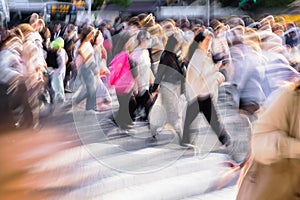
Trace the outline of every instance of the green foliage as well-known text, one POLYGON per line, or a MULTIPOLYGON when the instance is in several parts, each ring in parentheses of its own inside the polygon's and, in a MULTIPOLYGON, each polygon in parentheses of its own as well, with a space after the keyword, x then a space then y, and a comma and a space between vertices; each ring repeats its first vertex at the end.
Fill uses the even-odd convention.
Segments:
POLYGON ((257 0, 258 3, 262 6, 267 8, 270 7, 281 7, 285 8, 286 7, 295 0, 274 0, 276 1, 272 0, 257 0))
POLYGON ((237 7, 239 2, 239 0, 218 0, 218 2, 220 2, 223 7, 230 6, 237 7))
MULTIPOLYGON (((249 0, 250 3, 254 4, 254 3, 260 6, 261 7, 269 8, 274 7, 280 7, 284 8, 295 0, 256 0, 256 2, 252 1, 254 0, 249 0)), ((244 0, 216 0, 221 3, 221 5, 225 7, 225 6, 229 6, 238 7, 239 3, 243 1, 244 0)))
POLYGON ((103 4, 104 4, 105 0, 94 0, 93 4, 92 5, 92 10, 99 10, 103 4))
POLYGON ((117 5, 122 6, 120 7, 125 7, 125 8, 129 6, 132 2, 131 0, 111 0, 110 2, 117 5))

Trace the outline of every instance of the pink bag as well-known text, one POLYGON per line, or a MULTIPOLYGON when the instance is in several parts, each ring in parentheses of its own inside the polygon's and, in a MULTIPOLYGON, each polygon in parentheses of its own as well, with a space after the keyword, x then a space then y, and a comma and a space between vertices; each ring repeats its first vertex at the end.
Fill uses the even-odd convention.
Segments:
POLYGON ((117 94, 125 94, 129 92, 133 87, 135 82, 130 69, 129 56, 128 52, 123 51, 116 55, 115 56, 109 65, 111 72, 109 79, 109 84, 114 86, 117 94))

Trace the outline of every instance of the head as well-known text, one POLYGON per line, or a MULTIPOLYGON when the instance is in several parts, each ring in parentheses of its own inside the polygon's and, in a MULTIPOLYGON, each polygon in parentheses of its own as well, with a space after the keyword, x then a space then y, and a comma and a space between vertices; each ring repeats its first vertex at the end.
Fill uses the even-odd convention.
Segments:
POLYGON ((178 26, 181 30, 186 31, 184 30, 189 30, 191 27, 190 23, 187 17, 182 17, 178 19, 178 26))
POLYGON ((30 25, 26 23, 24 23, 17 26, 17 28, 19 28, 24 36, 25 37, 29 34, 35 31, 33 27, 30 25))
POLYGON ((93 38, 95 38, 92 44, 95 45, 102 45, 104 41, 104 38, 101 31, 99 30, 97 30, 95 34, 95 37, 93 38))
POLYGON ((182 45, 183 41, 183 38, 180 32, 179 31, 175 31, 167 37, 167 42, 165 48, 166 51, 171 51, 169 52, 177 53, 180 49, 182 45))
POLYGON ((213 37, 214 37, 212 32, 207 29, 203 29, 205 30, 200 30, 199 33, 196 34, 194 38, 194 42, 196 42, 199 46, 201 49, 205 50, 209 50, 211 47, 211 45, 213 37))
POLYGON ((213 37, 214 37, 212 32, 207 29, 202 29, 198 32, 196 32, 193 42, 190 45, 186 59, 189 60, 191 59, 196 49, 201 49, 205 51, 206 51, 210 50, 213 37))
POLYGON ((32 23, 32 27, 38 32, 41 33, 45 27, 45 24, 43 19, 38 19, 33 25, 32 23))
POLYGON ((55 24, 53 31, 54 32, 58 32, 61 28, 61 24, 57 23, 59 24, 55 24))
POLYGON ((19 28, 15 28, 10 30, 5 31, 3 35, 3 39, 0 48, 0 50, 5 49, 10 49, 16 51, 20 54, 22 53, 23 49, 23 40, 24 38, 22 33, 20 29, 19 28))
POLYGON ((245 37, 245 43, 254 49, 254 50, 259 51, 261 48, 261 41, 259 35, 255 30, 250 28, 246 28, 245 31, 244 39, 245 37))
POLYGON ((223 32, 224 30, 224 24, 219 21, 220 20, 214 19, 210 22, 210 25, 213 30, 215 35, 217 35, 223 32))
POLYGON ((95 35, 95 28, 91 26, 86 26, 88 27, 83 28, 81 32, 81 41, 87 42, 90 41, 88 42, 93 42, 95 35))
POLYGON ((153 35, 160 37, 162 37, 164 33, 163 29, 160 24, 155 24, 154 26, 147 28, 148 33, 149 32, 151 36, 155 36, 153 35))
POLYGON ((285 30, 283 25, 282 25, 279 23, 274 23, 272 27, 272 32, 276 34, 276 35, 280 35, 284 34, 284 30, 285 30))
POLYGON ((132 17, 131 17, 128 22, 127 25, 127 29, 130 30, 134 29, 138 30, 136 29, 140 28, 141 24, 140 26, 139 18, 136 16, 132 17))
POLYGON ((155 23, 155 18, 151 13, 147 15, 143 18, 141 19, 140 20, 141 27, 150 27, 154 25, 155 23))
POLYGON ((138 34, 137 33, 137 37, 138 45, 145 48, 150 48, 151 46, 151 38, 150 33, 144 30, 140 30, 138 34))
POLYGON ((36 13, 33 13, 30 18, 29 20, 29 24, 32 25, 38 21, 39 17, 40 16, 36 13))
POLYGON ((176 30, 176 24, 174 20, 172 19, 167 19, 165 20, 160 23, 162 28, 165 33, 172 32, 176 30))
POLYGON ((244 38, 245 28, 244 26, 237 26, 233 28, 227 33, 226 38, 227 36, 227 41, 230 47, 231 46, 238 44, 242 44, 244 42, 244 38))
POLYGON ((67 39, 72 39, 74 36, 76 32, 76 29, 75 25, 71 24, 69 24, 67 28, 66 34, 63 36, 67 39))
POLYGON ((245 27, 245 23, 244 23, 243 19, 242 19, 239 17, 234 16, 230 18, 229 19, 227 22, 228 26, 229 24, 230 29, 231 29, 237 26, 241 26, 245 27))

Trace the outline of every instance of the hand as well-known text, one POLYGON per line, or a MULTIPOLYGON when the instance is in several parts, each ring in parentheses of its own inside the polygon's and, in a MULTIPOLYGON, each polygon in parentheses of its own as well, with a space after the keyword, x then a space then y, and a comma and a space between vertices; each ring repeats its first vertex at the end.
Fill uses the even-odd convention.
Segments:
POLYGON ((218 72, 217 80, 219 84, 223 83, 225 81, 225 77, 222 73, 218 72))
POLYGON ((222 65, 222 61, 217 62, 215 65, 215 67, 218 71, 220 69, 222 65))

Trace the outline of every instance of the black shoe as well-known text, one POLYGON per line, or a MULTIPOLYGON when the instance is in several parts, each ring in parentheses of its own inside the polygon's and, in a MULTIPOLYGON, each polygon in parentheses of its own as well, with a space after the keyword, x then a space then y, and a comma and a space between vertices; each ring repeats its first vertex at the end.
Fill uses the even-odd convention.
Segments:
POLYGON ((225 131, 222 131, 221 135, 218 137, 219 141, 224 145, 227 147, 230 145, 231 145, 232 141, 232 139, 230 135, 225 131))

